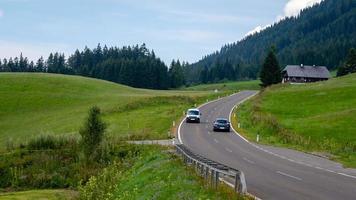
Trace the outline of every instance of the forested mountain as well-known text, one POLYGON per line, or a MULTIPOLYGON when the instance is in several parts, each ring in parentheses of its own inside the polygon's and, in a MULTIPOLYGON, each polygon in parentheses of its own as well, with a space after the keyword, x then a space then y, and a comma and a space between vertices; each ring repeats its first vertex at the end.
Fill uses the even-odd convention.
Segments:
POLYGON ((344 60, 350 48, 356 46, 356 0, 325 0, 319 4, 304 10, 296 17, 290 17, 276 23, 262 31, 249 36, 235 43, 223 46, 221 50, 205 57, 201 60, 185 69, 186 77, 189 82, 215 82, 223 79, 232 80, 254 79, 257 78, 260 68, 269 48, 274 45, 277 51, 277 56, 282 67, 288 64, 324 65, 331 69, 336 69, 344 60), (230 76, 232 68, 233 72, 234 76, 230 76))
POLYGON ((0 60, 0 72, 42 72, 66 74, 72 74, 103 79, 139 88, 163 89, 181 87, 185 82, 183 68, 186 64, 181 65, 179 61, 173 62, 169 71, 167 66, 157 57, 154 52, 147 49, 145 45, 127 46, 121 48, 104 46, 103 48, 99 45, 92 50, 86 47, 82 52, 78 50, 66 60, 64 54, 56 53, 51 53, 46 61, 42 57, 35 63, 22 56, 18 57, 0 60))

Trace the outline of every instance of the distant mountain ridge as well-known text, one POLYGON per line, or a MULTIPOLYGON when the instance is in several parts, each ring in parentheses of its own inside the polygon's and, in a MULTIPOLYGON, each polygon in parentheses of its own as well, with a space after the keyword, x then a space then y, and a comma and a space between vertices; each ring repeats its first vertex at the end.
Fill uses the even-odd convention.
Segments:
MULTIPOLYGON (((337 68, 344 60, 350 48, 356 47, 356 0, 324 0, 319 4, 303 10, 297 17, 290 17, 282 20, 258 33, 248 36, 240 41, 223 46, 219 51, 204 57, 204 58, 186 68, 185 71, 188 82, 201 82, 199 78, 202 71, 216 67, 222 63, 230 63, 235 70, 235 74, 234 80, 255 79, 258 75, 262 63, 268 49, 273 45, 277 48, 277 56, 282 67, 288 64, 292 64, 321 65, 326 66, 331 70, 337 68)), ((211 77, 216 81, 221 79, 221 75, 217 78, 211 77)), ((229 79, 227 76, 222 79, 229 79)))

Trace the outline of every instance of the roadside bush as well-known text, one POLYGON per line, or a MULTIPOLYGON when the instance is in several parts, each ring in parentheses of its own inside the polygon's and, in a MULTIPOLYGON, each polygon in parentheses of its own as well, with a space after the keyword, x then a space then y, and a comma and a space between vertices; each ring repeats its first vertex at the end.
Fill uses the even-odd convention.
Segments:
POLYGON ((101 113, 100 109, 98 107, 94 106, 89 111, 89 115, 85 122, 83 127, 81 128, 79 132, 81 136, 81 146, 87 162, 96 161, 100 159, 99 155, 98 150, 102 141, 104 137, 104 133, 106 128, 106 124, 102 121, 101 116, 100 118, 101 113))
MULTIPOLYGON (((113 164, 103 170, 99 175, 91 177, 88 182, 84 185, 84 184, 79 185, 80 199, 84 200, 103 199, 112 199, 113 195, 113 192, 119 183, 124 167, 121 162, 114 162, 113 164)), ((126 161, 126 163, 126 168, 128 165, 126 161)))

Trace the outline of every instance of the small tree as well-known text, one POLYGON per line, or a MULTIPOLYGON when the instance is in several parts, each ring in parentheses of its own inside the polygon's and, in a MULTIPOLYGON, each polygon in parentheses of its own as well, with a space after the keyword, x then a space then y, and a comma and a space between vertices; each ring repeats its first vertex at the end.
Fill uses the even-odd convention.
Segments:
POLYGON ((280 66, 275 54, 275 47, 271 47, 262 67, 260 74, 260 78, 262 83, 261 86, 266 87, 271 86, 269 85, 280 83, 282 80, 280 66))
POLYGON ((83 152, 87 161, 94 160, 96 157, 98 152, 97 152, 103 139, 104 133, 106 128, 106 124, 104 123, 100 117, 101 113, 100 109, 98 107, 94 106, 89 111, 89 115, 87 119, 85 121, 84 125, 80 130, 79 132, 81 136, 81 145, 83 149, 83 152))
POLYGON ((338 78, 339 76, 343 76, 351 73, 355 73, 356 71, 356 49, 352 48, 353 49, 350 49, 348 56, 347 56, 345 64, 343 66, 339 67, 337 74, 338 78))

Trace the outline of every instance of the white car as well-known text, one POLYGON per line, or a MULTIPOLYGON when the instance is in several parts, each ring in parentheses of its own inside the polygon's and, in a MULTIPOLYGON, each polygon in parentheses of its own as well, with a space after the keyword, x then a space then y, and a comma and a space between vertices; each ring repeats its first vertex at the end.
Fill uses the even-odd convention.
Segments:
POLYGON ((200 113, 199 109, 189 109, 186 114, 186 122, 188 123, 193 122, 200 123, 201 111, 200 113))

